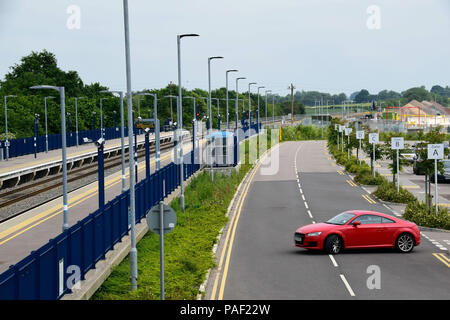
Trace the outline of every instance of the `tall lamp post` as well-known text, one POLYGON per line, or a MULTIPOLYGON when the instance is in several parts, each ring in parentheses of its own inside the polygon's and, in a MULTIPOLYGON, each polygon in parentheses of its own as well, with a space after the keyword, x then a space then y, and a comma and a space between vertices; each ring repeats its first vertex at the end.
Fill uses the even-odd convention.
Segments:
POLYGON ((226 71, 226 114, 227 130, 229 130, 229 118, 228 101, 228 73, 233 72, 237 72, 239 71, 235 69, 231 69, 226 71))
POLYGON ((37 86, 33 86, 29 89, 51 89, 59 91, 60 95, 61 115, 61 126, 62 148, 62 158, 63 164, 62 162, 63 174, 63 225, 62 230, 64 231, 69 228, 67 215, 68 211, 67 182, 67 166, 66 147, 67 149, 66 140, 66 129, 65 122, 66 124, 65 113, 65 88, 61 87, 45 85, 41 85, 37 86))
POLYGON ((133 166, 134 168, 133 148, 133 128, 132 95, 131 78, 130 55, 129 19, 128 16, 128 0, 123 0, 124 18, 125 51, 126 65, 127 95, 128 121, 129 158, 130 186, 130 208, 131 212, 130 217, 131 231, 130 235, 131 237, 130 260, 130 270, 131 290, 133 291, 137 289, 137 279, 138 275, 137 268, 137 254, 136 241, 135 218, 135 190, 134 173, 133 166))
POLYGON ((8 135, 7 118, 7 98, 12 97, 18 97, 15 95, 8 95, 4 97, 5 113, 5 142, 6 156, 6 160, 10 159, 9 158, 9 144, 8 135))
MULTIPOLYGON (((209 119, 209 115, 208 110, 207 108, 207 113, 206 117, 207 125, 208 133, 209 131, 210 126, 211 128, 211 121, 209 119)), ((197 97, 200 99, 205 99, 206 101, 207 107, 208 109, 209 99, 208 97, 207 97, 197 97)))
POLYGON ((217 112, 218 126, 219 132, 220 130, 220 103, 218 98, 213 98, 211 99, 216 100, 217 104, 217 112))
POLYGON ((260 97, 259 90, 263 88, 265 88, 265 86, 261 86, 257 87, 257 128, 258 128, 257 132, 259 132, 259 127, 260 111, 260 107, 259 109, 260 105, 260 97))
POLYGON ((155 159, 156 164, 155 169, 157 172, 160 168, 160 125, 159 120, 157 116, 157 95, 152 93, 148 93, 146 92, 144 93, 140 93, 137 95, 145 96, 149 96, 153 97, 154 101, 154 120, 153 118, 154 123, 155 143, 156 154, 155 159))
POLYGON ((104 127, 103 118, 102 105, 102 101, 107 99, 109 98, 100 98, 100 115, 101 127, 100 125, 101 131, 101 138, 104 138, 104 127))
POLYGON ((45 113, 44 118, 45 116, 45 141, 46 151, 44 152, 48 153, 48 134, 47 117, 47 99, 49 98, 51 99, 56 98, 52 96, 48 96, 44 98, 44 104, 45 108, 44 113, 45 113))
POLYGON ((251 118, 252 120, 251 115, 251 93, 250 89, 251 85, 256 84, 257 84, 256 82, 252 82, 248 84, 249 90, 248 88, 249 102, 249 128, 251 128, 251 118))
POLYGON ((267 109, 267 93, 272 93, 272 91, 270 90, 265 90, 265 120, 267 125, 267 116, 268 118, 267 109))
POLYGON ((107 93, 118 94, 120 98, 120 106, 121 128, 121 160, 122 166, 121 164, 122 170, 122 193, 127 191, 126 190, 126 186, 125 179, 126 179, 125 172, 125 149, 124 118, 124 95, 123 91, 116 91, 102 90, 104 91, 100 91, 100 93, 107 93))
POLYGON ((36 113, 35 115, 34 124, 34 158, 38 157, 37 156, 37 141, 39 133, 38 126, 39 114, 36 113))
POLYGON ((85 99, 85 97, 76 97, 75 100, 75 115, 76 129, 76 145, 78 148, 79 144, 79 140, 78 123, 78 118, 77 101, 79 99, 85 99))
MULTIPOLYGON (((211 60, 216 59, 223 59, 223 57, 221 56, 215 56, 211 57, 208 57, 208 91, 209 93, 208 98, 209 96, 208 102, 209 116, 210 124, 208 132, 209 137, 211 135, 212 123, 211 99, 211 70, 210 66, 211 60)), ((212 159, 212 152, 210 152, 210 178, 212 182, 214 178, 212 159)))
POLYGON ((238 81, 246 79, 245 77, 240 77, 236 78, 236 89, 235 106, 235 113, 236 121, 235 128, 236 126, 236 131, 237 133, 238 126, 238 122, 239 118, 238 113, 238 103, 239 99, 238 88, 238 81))
POLYGON ((180 208, 183 212, 185 208, 184 199, 184 179, 183 156, 183 141, 182 130, 183 126, 182 107, 182 94, 181 71, 181 39, 185 37, 198 37, 198 34, 181 34, 177 35, 178 69, 178 88, 179 94, 177 115, 178 117, 178 126, 181 143, 181 146, 179 146, 180 168, 180 174, 181 180, 180 187, 181 185, 180 192, 180 208))

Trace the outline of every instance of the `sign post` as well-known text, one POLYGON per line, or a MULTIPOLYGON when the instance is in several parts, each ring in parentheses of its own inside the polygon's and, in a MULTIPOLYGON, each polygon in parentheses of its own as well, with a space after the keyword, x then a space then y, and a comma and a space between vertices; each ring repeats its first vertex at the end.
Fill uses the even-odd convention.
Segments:
POLYGON ((339 151, 339 131, 340 133, 339 128, 339 124, 335 124, 335 130, 338 131, 337 138, 337 147, 339 151))
POLYGON ((148 228, 153 232, 160 235, 160 273, 161 295, 161 300, 165 300, 164 277, 164 234, 168 233, 172 231, 176 225, 177 219, 175 211, 170 207, 164 204, 162 200, 160 203, 151 208, 146 217, 148 228))
POLYGON ((350 135, 352 131, 352 128, 345 128, 345 135, 346 135, 348 139, 347 143, 348 159, 350 159, 350 135))
POLYGON ((442 144, 428 144, 428 159, 434 159, 435 161, 435 208, 436 216, 438 213, 438 189, 437 170, 437 160, 439 159, 443 159, 444 157, 444 145, 442 144))
POLYGON ((369 141, 372 145, 373 143, 373 169, 372 167, 373 173, 374 178, 375 176, 375 144, 378 144, 379 142, 379 137, 378 133, 369 133, 369 141))
POLYGON ((339 132, 342 133, 341 149, 342 153, 343 151, 343 134, 344 136, 343 132, 345 128, 345 126, 341 125, 339 125, 339 132))
POLYGON ((397 177, 397 192, 399 192, 399 184, 400 186, 399 179, 399 151, 400 149, 404 149, 404 138, 402 137, 392 137, 391 140, 391 148, 394 150, 396 150, 396 157, 397 177))
POLYGON ((364 138, 364 132, 365 134, 364 130, 359 130, 361 131, 356 131, 356 137, 359 141, 359 148, 357 154, 357 161, 358 159, 361 166, 361 160, 359 158, 359 150, 361 150, 361 142, 364 138))

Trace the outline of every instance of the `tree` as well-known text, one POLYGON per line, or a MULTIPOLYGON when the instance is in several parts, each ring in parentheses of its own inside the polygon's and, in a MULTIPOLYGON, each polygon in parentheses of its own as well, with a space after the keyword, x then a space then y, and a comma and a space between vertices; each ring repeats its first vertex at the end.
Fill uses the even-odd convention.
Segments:
MULTIPOLYGON (((389 164, 389 168, 391 169, 392 177, 392 181, 393 185, 396 185, 396 176, 398 171, 402 171, 404 165, 408 165, 408 161, 401 155, 400 150, 398 150, 399 154, 399 168, 397 168, 397 150, 392 150, 391 139, 393 137, 401 137, 404 135, 400 133, 391 133, 386 136, 385 144, 383 146, 383 153, 386 158, 392 160, 392 164, 389 164)), ((406 148, 410 147, 407 145, 405 145, 405 149, 406 148)))
MULTIPOLYGON (((428 151, 427 144, 437 144, 441 143, 446 140, 446 134, 440 132, 441 128, 440 126, 437 127, 432 129, 427 133, 423 135, 423 140, 416 145, 416 154, 418 155, 418 159, 416 164, 418 169, 425 174, 426 198, 426 202, 430 209, 430 213, 432 209, 431 184, 429 177, 434 174, 435 165, 434 160, 428 160, 428 151)), ((442 162, 438 161, 437 165, 439 173, 443 173, 444 169, 442 162)), ((446 156, 448 154, 448 150, 446 148, 445 152, 446 156)))
POLYGON ((373 146, 369 141, 369 133, 373 133, 378 131, 374 131, 376 130, 371 131, 368 125, 363 125, 363 129, 365 133, 364 139, 362 143, 362 148, 365 153, 369 155, 370 155, 371 163, 371 170, 373 173, 374 169, 374 161, 380 160, 383 159, 384 153, 383 155, 383 150, 381 144, 375 144, 375 157, 374 159, 373 152, 373 146))
POLYGON ((414 87, 402 92, 402 97, 406 99, 407 101, 416 100, 420 102, 420 101, 427 100, 431 97, 429 93, 425 88, 421 87, 414 87))
POLYGON ((368 90, 364 89, 363 89, 356 95, 354 100, 359 103, 364 102, 365 102, 369 101, 369 97, 370 95, 368 90))

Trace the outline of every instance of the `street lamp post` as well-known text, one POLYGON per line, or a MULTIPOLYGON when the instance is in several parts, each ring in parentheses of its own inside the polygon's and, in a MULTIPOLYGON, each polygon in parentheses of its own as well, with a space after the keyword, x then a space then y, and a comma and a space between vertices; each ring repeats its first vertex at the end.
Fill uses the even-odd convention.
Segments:
POLYGON ((75 110, 76 132, 76 145, 78 148, 79 144, 79 140, 78 123, 78 117, 77 104, 77 100, 80 99, 85 99, 85 97, 76 97, 75 100, 75 110))
POLYGON ((134 173, 133 166, 134 168, 133 147, 133 130, 132 97, 131 77, 130 56, 129 22, 128 13, 128 0, 123 0, 124 18, 125 51, 126 63, 127 94, 128 122, 129 153, 130 189, 130 207, 131 211, 130 218, 131 229, 130 268, 131 291, 137 290, 137 279, 138 275, 137 268, 137 254, 136 241, 135 218, 135 192, 134 173))
POLYGON ((123 91, 113 91, 103 90, 105 91, 100 91, 100 93, 109 93, 118 94, 120 98, 120 106, 121 128, 121 158, 122 166, 121 164, 122 170, 122 192, 123 194, 126 190, 126 186, 125 179, 126 179, 125 172, 125 147, 124 120, 124 96, 123 91))
POLYGON ((252 120, 251 115, 251 93, 250 89, 251 85, 256 84, 257 84, 256 82, 252 82, 248 84, 249 90, 248 88, 249 102, 249 128, 251 128, 251 118, 252 120))
POLYGON ((37 156, 37 147, 38 129, 38 124, 39 114, 36 113, 35 115, 34 124, 34 158, 38 157, 37 156))
POLYGON ((102 101, 107 99, 109 98, 100 98, 100 116, 101 124, 100 129, 101 127, 101 138, 104 138, 104 127, 103 118, 102 105, 102 101))
POLYGON ((235 69, 231 69, 226 71, 226 116, 227 126, 227 130, 229 130, 229 119, 228 102, 228 73, 233 72, 237 72, 239 71, 235 69))
MULTIPOLYGON (((211 136, 212 122, 211 100, 211 70, 210 66, 211 60, 216 59, 223 59, 223 57, 221 56, 214 56, 212 57, 208 57, 208 91, 209 93, 208 98, 209 96, 208 102, 209 116, 210 124, 208 132, 208 135, 211 136)), ((214 178, 212 159, 212 152, 210 152, 210 178, 212 182, 214 178)), ((212 147, 210 144, 210 148, 212 147)))
POLYGON ((265 90, 265 120, 267 125, 267 116, 268 118, 267 109, 267 93, 272 93, 272 91, 270 90, 265 90))
POLYGON ((7 118, 7 98, 12 97, 18 97, 15 95, 8 95, 4 97, 5 113, 5 142, 6 156, 6 160, 10 159, 9 158, 9 144, 8 135, 7 118))
POLYGON ((51 99, 55 97, 51 96, 47 96, 49 97, 45 97, 44 99, 45 111, 44 109, 45 117, 45 139, 46 149, 46 153, 48 153, 48 134, 47 117, 47 99, 49 98, 51 99))
POLYGON ((185 96, 185 98, 188 98, 193 100, 193 138, 193 149, 192 153, 191 164, 194 164, 194 160, 193 162, 196 146, 196 145, 198 137, 198 125, 196 122, 196 98, 193 96, 185 96))
POLYGON ((217 104, 217 109, 218 113, 217 117, 218 121, 218 128, 220 131, 220 103, 218 98, 213 98, 211 99, 216 100, 217 104))
POLYGON ((183 34, 177 35, 178 69, 178 88, 179 94, 177 115, 178 117, 178 126, 181 143, 181 146, 179 146, 180 168, 180 176, 181 181, 180 186, 181 186, 180 191, 180 208, 183 212, 185 208, 184 199, 184 179, 183 156, 183 141, 182 130, 183 126, 182 107, 182 94, 181 71, 181 39, 184 37, 198 37, 198 34, 183 34))
POLYGON ((236 132, 238 132, 238 119, 239 121, 238 112, 238 103, 239 99, 238 88, 238 81, 240 80, 247 79, 244 77, 240 77, 236 78, 236 89, 235 106, 235 112, 236 122, 235 126, 236 128, 236 132))
POLYGON ((158 171, 160 168, 160 124, 157 115, 157 96, 156 94, 150 93, 144 92, 146 93, 140 93, 137 95, 148 96, 152 96, 154 100, 154 120, 153 118, 154 123, 155 143, 155 150, 156 148, 155 156, 155 160, 156 164, 155 167, 155 171, 158 171))
POLYGON ((63 184, 63 225, 62 230, 64 231, 69 228, 68 223, 68 219, 67 215, 68 211, 67 183, 67 166, 66 147, 67 149, 66 140, 66 129, 65 122, 66 124, 65 115, 65 87, 60 87, 44 85, 40 85, 38 86, 34 86, 29 89, 51 89, 59 91, 60 95, 61 115, 61 125, 62 147, 62 152, 63 184))
POLYGON ((265 88, 265 86, 260 86, 258 87, 257 88, 257 129, 258 127, 257 132, 259 132, 259 127, 260 111, 260 107, 259 109, 260 104, 259 101, 260 103, 260 98, 259 89, 265 88))

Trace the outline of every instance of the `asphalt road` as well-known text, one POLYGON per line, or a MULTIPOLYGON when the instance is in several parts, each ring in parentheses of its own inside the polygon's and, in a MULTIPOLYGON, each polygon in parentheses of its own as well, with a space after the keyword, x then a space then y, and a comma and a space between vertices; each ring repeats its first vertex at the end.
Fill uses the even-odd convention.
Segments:
POLYGON ((422 237, 422 243, 409 254, 401 254, 389 249, 350 250, 334 256, 321 252, 312 252, 293 246, 293 234, 298 227, 306 224, 322 222, 345 210, 356 209, 372 210, 394 215, 388 208, 373 199, 364 189, 352 182, 351 178, 338 167, 327 152, 325 141, 283 142, 279 150, 279 169, 275 175, 263 175, 261 166, 256 172, 243 202, 234 233, 225 237, 230 228, 226 228, 217 252, 218 268, 212 272, 206 291, 206 299, 450 299, 450 266, 435 257, 433 253, 442 254, 430 241, 422 237), (378 267, 380 272, 380 289, 369 289, 366 282, 374 274, 370 269, 378 267), (230 259, 219 259, 222 255, 230 259))

